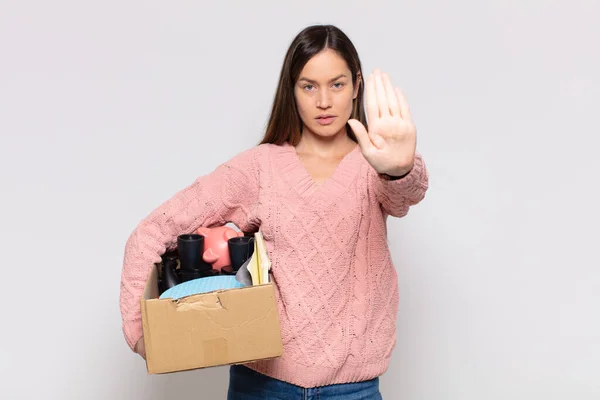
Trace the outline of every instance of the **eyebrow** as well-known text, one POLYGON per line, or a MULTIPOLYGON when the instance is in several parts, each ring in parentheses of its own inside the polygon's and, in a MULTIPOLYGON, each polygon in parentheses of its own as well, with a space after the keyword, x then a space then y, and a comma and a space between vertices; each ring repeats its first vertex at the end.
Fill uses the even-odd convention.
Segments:
MULTIPOLYGON (((301 80, 306 81, 310 83, 316 83, 316 81, 304 77, 300 77, 302 78, 299 78, 299 82, 301 80)), ((346 76, 345 74, 341 74, 331 79, 329 82, 332 82, 346 76)))

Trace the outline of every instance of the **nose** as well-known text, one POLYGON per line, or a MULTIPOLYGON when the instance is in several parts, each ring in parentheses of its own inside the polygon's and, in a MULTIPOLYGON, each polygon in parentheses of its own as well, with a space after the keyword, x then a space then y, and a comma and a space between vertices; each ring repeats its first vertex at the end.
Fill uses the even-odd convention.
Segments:
POLYGON ((317 107, 321 109, 326 109, 331 107, 332 106, 332 102, 331 97, 328 90, 324 89, 326 90, 321 90, 318 96, 317 103, 317 107))

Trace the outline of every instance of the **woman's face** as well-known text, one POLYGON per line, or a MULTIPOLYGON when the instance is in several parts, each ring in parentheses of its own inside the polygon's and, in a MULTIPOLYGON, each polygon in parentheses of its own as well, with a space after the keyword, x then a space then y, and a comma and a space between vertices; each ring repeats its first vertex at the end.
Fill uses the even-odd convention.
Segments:
POLYGON ((304 126, 304 131, 308 130, 318 136, 331 137, 345 130, 345 126, 351 115, 353 106, 352 100, 356 98, 358 91, 358 85, 353 86, 351 72, 344 59, 331 49, 327 49, 312 57, 303 68, 296 83, 294 93, 299 114, 304 126))

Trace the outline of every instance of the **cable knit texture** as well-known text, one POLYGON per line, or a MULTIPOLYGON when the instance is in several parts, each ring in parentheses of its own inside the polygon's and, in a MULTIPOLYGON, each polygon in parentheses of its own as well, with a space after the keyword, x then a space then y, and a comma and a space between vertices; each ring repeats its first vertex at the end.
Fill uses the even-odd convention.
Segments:
POLYGON ((358 146, 346 155, 330 177, 322 184, 316 183, 304 167, 293 146, 264 144, 242 152, 186 187, 147 216, 136 228, 126 243, 122 275, 120 304, 125 338, 132 349, 142 334, 140 300, 151 267, 166 250, 175 248, 178 235, 191 232, 202 226, 216 226, 232 222, 244 232, 262 231, 272 263, 272 280, 275 285, 284 351, 280 358, 247 363, 248 367, 272 377, 304 387, 360 381, 382 375, 387 370, 396 339, 395 324, 399 300, 397 278, 388 247, 386 224, 387 216, 404 217, 410 208, 423 199, 428 187, 428 175, 422 156, 417 153, 412 171, 405 178, 389 181, 378 175, 363 157, 358 146))

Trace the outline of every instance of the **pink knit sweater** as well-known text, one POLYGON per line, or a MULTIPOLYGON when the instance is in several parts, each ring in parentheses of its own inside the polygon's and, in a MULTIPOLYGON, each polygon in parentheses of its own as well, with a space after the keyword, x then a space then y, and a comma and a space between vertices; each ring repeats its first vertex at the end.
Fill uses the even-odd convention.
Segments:
POLYGON ((421 155, 417 153, 413 170, 401 180, 389 181, 379 176, 364 158, 358 146, 344 158, 331 176, 323 184, 317 184, 304 167, 293 146, 265 144, 244 151, 197 180, 156 209, 139 224, 126 243, 122 276, 120 304, 125 338, 131 349, 142 335, 140 306, 139 302, 151 265, 161 260, 160 255, 175 247, 177 235, 191 232, 201 226, 215 226, 232 222, 244 232, 254 232, 261 228, 272 263, 272 280, 275 285, 284 351, 280 358, 249 363, 249 367, 266 375, 304 387, 359 381, 379 376, 386 371, 396 342, 395 324, 398 307, 397 275, 390 256, 386 233, 386 216, 406 216, 410 206, 423 200, 428 186, 428 174, 421 155))

